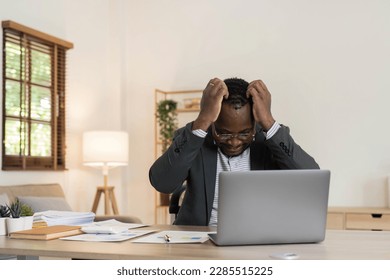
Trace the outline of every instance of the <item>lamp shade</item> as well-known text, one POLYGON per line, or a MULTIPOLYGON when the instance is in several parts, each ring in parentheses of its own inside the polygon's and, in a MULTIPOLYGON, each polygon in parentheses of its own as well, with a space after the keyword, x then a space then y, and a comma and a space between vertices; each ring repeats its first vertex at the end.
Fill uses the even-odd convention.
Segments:
POLYGON ((106 166, 111 167, 122 166, 127 165, 128 161, 128 157, 129 145, 128 136, 127 132, 119 131, 89 131, 83 133, 83 161, 84 165, 93 166, 106 166))

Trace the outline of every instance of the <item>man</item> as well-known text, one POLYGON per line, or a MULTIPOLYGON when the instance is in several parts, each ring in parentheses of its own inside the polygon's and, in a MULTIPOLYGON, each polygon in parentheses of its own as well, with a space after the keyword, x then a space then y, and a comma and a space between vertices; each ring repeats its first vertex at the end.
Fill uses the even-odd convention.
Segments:
POLYGON ((172 143, 168 150, 151 166, 149 173, 150 182, 158 192, 171 193, 186 181, 188 187, 175 223, 179 225, 210 225, 215 226, 217 222, 218 190, 218 172, 224 171, 264 170, 277 169, 318 169, 319 167, 315 160, 296 144, 289 133, 289 128, 276 122, 271 113, 271 96, 266 86, 260 79, 250 83, 238 78, 222 80, 215 78, 208 83, 203 92, 200 111, 197 119, 176 132, 172 143))

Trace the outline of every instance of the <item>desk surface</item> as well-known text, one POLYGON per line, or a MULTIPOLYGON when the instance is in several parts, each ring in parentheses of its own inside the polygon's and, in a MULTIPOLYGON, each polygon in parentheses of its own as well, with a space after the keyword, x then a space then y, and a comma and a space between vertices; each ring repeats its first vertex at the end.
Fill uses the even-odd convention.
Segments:
MULTIPOLYGON (((270 259, 270 254, 285 252, 297 253, 301 259, 313 259, 317 260, 328 259, 338 260, 343 259, 385 259, 390 260, 390 231, 363 231, 327 230, 325 241, 315 244, 260 245, 253 246, 233 246, 219 247, 208 241, 202 244, 150 244, 132 243, 131 240, 120 242, 85 242, 57 240, 48 241, 11 239, 0 235, 0 254, 27 256, 36 256, 56 258, 95 259, 183 259, 259 259, 263 260, 270 259)), ((194 227, 157 225, 149 228, 164 230, 188 230, 211 231, 209 227, 194 227)))

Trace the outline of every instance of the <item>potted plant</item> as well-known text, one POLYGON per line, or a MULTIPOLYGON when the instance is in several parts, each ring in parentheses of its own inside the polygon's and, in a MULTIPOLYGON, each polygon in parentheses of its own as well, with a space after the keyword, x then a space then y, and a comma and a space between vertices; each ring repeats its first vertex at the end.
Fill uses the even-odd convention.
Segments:
POLYGON ((24 220, 24 229, 31 229, 33 225, 33 218, 34 212, 32 208, 29 205, 25 204, 21 204, 21 218, 25 219, 24 220))
POLYGON ((6 220, 8 233, 21 230, 30 229, 32 228, 33 220, 33 216, 34 212, 32 211, 31 207, 25 204, 22 204, 17 198, 14 202, 13 201, 9 207, 8 205, 9 211, 10 209, 11 218, 10 218, 6 220))
POLYGON ((169 146, 173 137, 174 131, 178 128, 177 117, 177 111, 176 113, 177 105, 177 101, 166 99, 159 102, 157 106, 157 110, 156 115, 158 122, 160 130, 160 139, 162 142, 162 152, 165 152, 169 146))
POLYGON ((7 231, 6 220, 9 216, 10 218, 10 211, 8 207, 9 206, 4 205, 0 205, 0 236, 5 235, 7 235, 7 231))
MULTIPOLYGON (((177 101, 166 99, 161 101, 157 104, 157 108, 156 117, 158 121, 160 135, 160 139, 162 143, 162 154, 166 151, 171 143, 175 131, 178 127, 177 114, 176 110, 177 108, 177 101)), ((169 205, 169 195, 167 194, 160 193, 160 204, 165 206, 169 205)))

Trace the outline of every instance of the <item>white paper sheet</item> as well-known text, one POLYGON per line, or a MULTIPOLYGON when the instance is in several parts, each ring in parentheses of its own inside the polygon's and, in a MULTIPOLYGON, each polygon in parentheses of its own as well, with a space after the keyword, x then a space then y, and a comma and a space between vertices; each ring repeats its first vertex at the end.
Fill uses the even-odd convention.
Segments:
POLYGON ((110 220, 106 220, 97 222, 90 223, 92 224, 85 225, 83 226, 106 227, 121 227, 129 229, 133 229, 142 227, 146 227, 147 225, 142 224, 130 223, 125 223, 118 221, 114 219, 108 219, 110 220))
POLYGON ((144 237, 131 241, 137 243, 166 243, 164 244, 170 243, 174 244, 179 243, 203 243, 209 239, 208 234, 212 232, 184 231, 163 231, 144 237))
POLYGON ((82 234, 68 237, 60 238, 61 240, 80 241, 101 242, 115 242, 127 240, 141 236, 147 234, 154 232, 156 231, 154 230, 127 230, 129 231, 118 234, 82 234))

